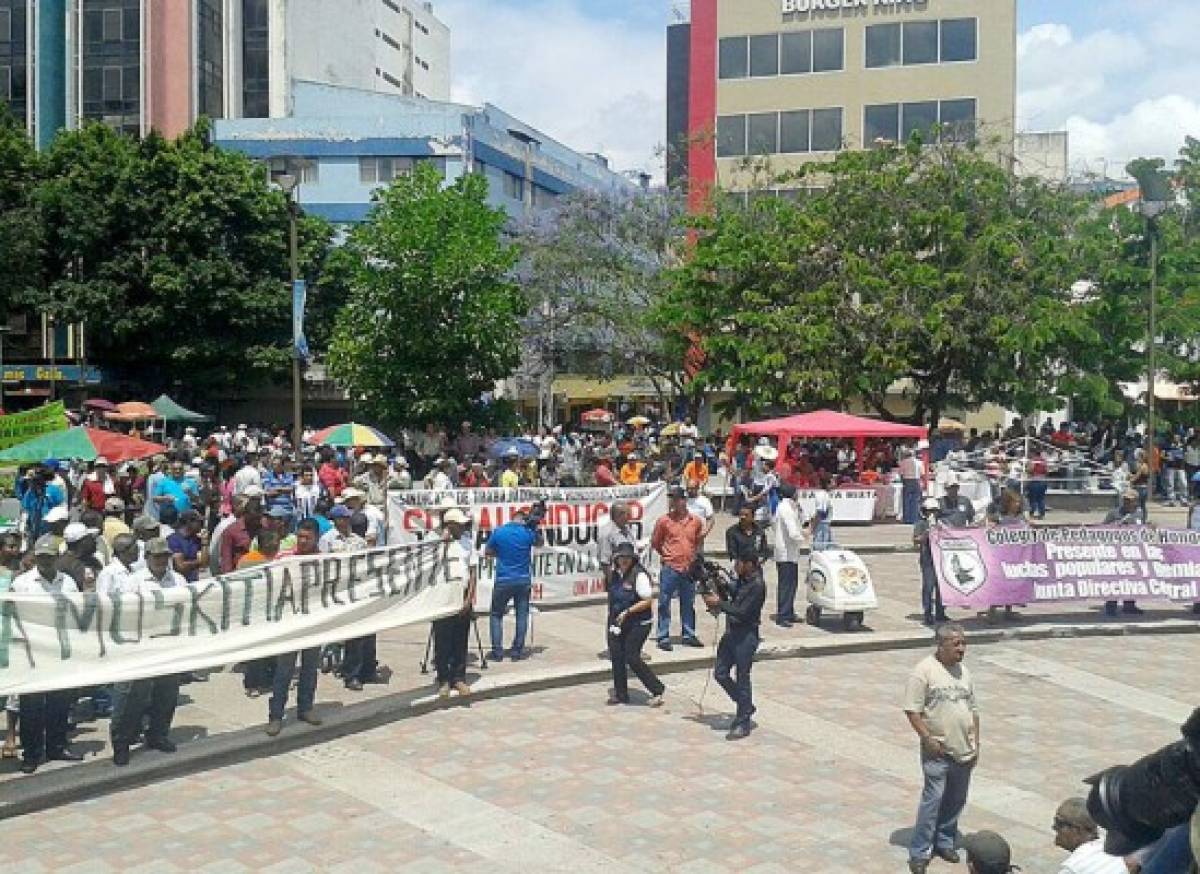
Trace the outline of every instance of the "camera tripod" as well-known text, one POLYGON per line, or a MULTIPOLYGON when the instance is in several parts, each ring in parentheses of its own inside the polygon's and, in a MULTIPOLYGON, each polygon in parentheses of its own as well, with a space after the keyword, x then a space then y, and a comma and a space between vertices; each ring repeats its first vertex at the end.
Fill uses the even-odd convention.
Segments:
MULTIPOLYGON (((481 670, 489 668, 478 626, 478 616, 473 610, 470 619, 472 625, 477 646, 477 652, 481 670)), ((420 674, 427 674, 432 652, 434 640, 434 629, 431 623, 424 657, 420 665, 420 674)))

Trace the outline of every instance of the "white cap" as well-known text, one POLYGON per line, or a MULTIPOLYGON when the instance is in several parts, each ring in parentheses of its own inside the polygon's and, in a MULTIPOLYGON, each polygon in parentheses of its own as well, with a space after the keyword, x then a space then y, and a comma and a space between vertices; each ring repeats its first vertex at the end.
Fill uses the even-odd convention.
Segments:
POLYGON ((446 511, 443 515, 443 522, 465 525, 469 523, 469 518, 465 512, 458 508, 454 508, 446 511))
POLYGON ((758 457, 765 461, 775 461, 778 457, 778 450, 768 445, 759 445, 754 451, 758 457))
POLYGON ((109 466, 109 462, 107 458, 103 456, 98 456, 93 462, 95 466, 109 466))
POLYGON ((47 523, 53 523, 67 520, 69 516, 68 510, 62 505, 50 509, 43 517, 43 521, 47 523))
POLYGON ((404 455, 398 455, 394 461, 395 466, 402 467, 408 467, 409 463, 404 455))
POLYGON ((90 528, 80 523, 70 523, 64 530, 63 536, 66 543, 74 543, 83 539, 88 536, 96 536, 100 532, 96 529, 90 528))
POLYGON ((343 490, 342 494, 342 498, 346 500, 357 498, 365 498, 366 496, 365 492, 355 487, 350 487, 343 490))
POLYGON ((370 464, 375 460, 372 454, 368 452, 364 452, 360 457, 359 461, 363 464, 370 464))
POLYGON ((251 484, 244 489, 241 493, 242 496, 246 498, 260 498, 264 496, 264 492, 261 486, 255 484, 251 484))

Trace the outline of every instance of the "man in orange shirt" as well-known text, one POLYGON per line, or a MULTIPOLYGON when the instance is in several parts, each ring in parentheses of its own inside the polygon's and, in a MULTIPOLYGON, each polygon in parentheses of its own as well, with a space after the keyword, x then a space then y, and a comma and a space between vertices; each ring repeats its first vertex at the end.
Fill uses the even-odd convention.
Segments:
POLYGON ((682 475, 682 479, 685 483, 696 482, 703 488, 707 484, 710 474, 708 465, 702 452, 696 451, 693 456, 692 460, 685 465, 682 475))
POLYGON ((670 490, 670 512, 657 521, 651 537, 651 546, 662 557, 657 634, 658 647, 666 652, 671 650, 670 634, 671 602, 677 592, 679 596, 683 646, 704 647, 695 632, 695 584, 687 572, 703 544, 703 526, 700 520, 688 511, 686 491, 677 486, 670 490))
POLYGON ((639 485, 642 481, 642 476, 645 465, 640 461, 637 453, 630 453, 626 462, 621 468, 619 476, 620 480, 623 485, 639 485))

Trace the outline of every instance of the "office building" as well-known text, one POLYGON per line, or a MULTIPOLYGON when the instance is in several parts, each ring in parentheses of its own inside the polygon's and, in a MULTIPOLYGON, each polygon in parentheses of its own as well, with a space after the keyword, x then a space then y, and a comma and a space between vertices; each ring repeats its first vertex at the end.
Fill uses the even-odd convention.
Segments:
POLYGON ((695 197, 715 183, 734 190, 747 185, 746 158, 768 157, 774 170, 786 171, 808 161, 827 159, 841 149, 865 148, 908 139, 912 133, 958 141, 978 137, 997 143, 997 150, 1011 154, 1015 108, 1016 44, 1016 0, 692 0, 689 21, 672 24, 668 34, 668 110, 668 141, 678 158, 672 166, 675 181, 686 181, 695 197))
POLYGON ((446 99, 450 89, 449 29, 435 17, 431 3, 414 0, 0 0, 0 98, 25 124, 39 147, 44 147, 58 130, 96 121, 133 135, 144 135, 152 129, 174 138, 200 117, 285 117, 290 111, 292 80, 303 79, 400 95, 446 99))
POLYGON ((227 119, 214 123, 215 143, 268 162, 296 156, 306 162, 298 192, 306 210, 337 223, 361 222, 370 212, 372 193, 421 162, 431 162, 449 183, 465 172, 483 173, 489 180, 490 202, 514 215, 547 207, 557 196, 578 189, 618 192, 637 191, 637 183, 611 170, 601 156, 577 152, 488 103, 478 107, 296 80, 291 93, 292 114, 287 118, 227 119))

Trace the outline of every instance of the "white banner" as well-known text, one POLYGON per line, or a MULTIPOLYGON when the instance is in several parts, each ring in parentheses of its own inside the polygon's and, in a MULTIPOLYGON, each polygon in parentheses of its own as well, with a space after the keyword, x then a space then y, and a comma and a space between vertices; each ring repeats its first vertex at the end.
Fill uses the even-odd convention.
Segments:
MULTIPOLYGON (((834 522, 869 522, 874 519, 877 496, 875 489, 835 489, 827 492, 831 500, 832 510, 832 518, 834 522)), ((803 510, 806 518, 811 518, 815 513, 817 492, 813 490, 798 490, 796 499, 803 510)))
POLYGON ((461 546, 432 540, 425 543, 390 547, 355 553, 299 556, 186 586, 140 595, 36 595, 0 594, 0 695, 78 688, 228 665, 376 633, 395 626, 426 622, 455 613, 462 607, 466 570, 461 546))
POLYGON ((652 570, 657 558, 649 553, 648 544, 656 520, 668 511, 665 483, 607 488, 555 489, 534 488, 391 491, 388 511, 390 543, 418 542, 438 535, 440 511, 453 505, 462 508, 472 519, 474 541, 482 559, 476 601, 477 609, 486 613, 494 578, 493 562, 483 557, 484 547, 492 532, 537 500, 546 500, 547 514, 541 526, 545 545, 533 551, 533 601, 545 601, 605 592, 599 560, 599 539, 605 527, 611 524, 608 510, 615 501, 627 501, 630 506, 630 528, 645 565, 652 570))

